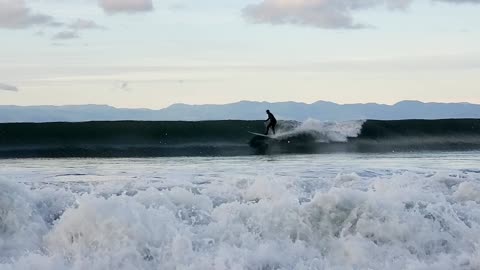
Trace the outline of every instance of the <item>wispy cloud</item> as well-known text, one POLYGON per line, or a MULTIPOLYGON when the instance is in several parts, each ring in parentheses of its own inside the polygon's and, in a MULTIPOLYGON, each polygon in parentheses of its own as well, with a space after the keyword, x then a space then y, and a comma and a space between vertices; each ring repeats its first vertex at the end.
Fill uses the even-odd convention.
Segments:
POLYGON ((99 5, 103 8, 105 12, 111 14, 125 12, 123 13, 128 13, 143 12, 152 11, 154 7, 153 6, 152 0, 99 0, 99 5))
POLYGON ((0 90, 7 91, 9 91, 18 92, 18 88, 15 86, 7 84, 1 83, 0 84, 0 90))
POLYGON ((26 7, 26 4, 24 0, 0 0, 0 28, 5 28, 14 29, 25 28, 36 25, 51 26, 58 26, 62 23, 55 22, 54 18, 51 16, 39 13, 33 13, 30 9, 26 7))
MULTIPOLYGON (((383 7, 389 10, 402 10, 408 7, 414 0, 366 0, 364 1, 352 0, 263 0, 261 2, 247 6, 243 11, 244 16, 249 20, 255 23, 283 24, 306 25, 322 28, 331 29, 358 29, 372 27, 367 23, 363 22, 359 22, 354 18, 354 13, 358 11, 378 7, 383 7)), ((456 3, 480 3, 480 0, 433 0, 431 1, 456 3)))
POLYGON ((57 33, 53 36, 53 39, 62 40, 75 39, 80 37, 76 31, 62 31, 57 33))
POLYGON ((97 29, 104 29, 106 28, 98 24, 92 20, 82 19, 79 18, 70 24, 69 23, 68 28, 75 30, 97 29))
POLYGON ((91 20, 83 19, 77 19, 71 23, 67 25, 66 29, 55 34, 52 38, 53 39, 60 40, 64 40, 75 39, 80 37, 80 32, 85 30, 106 29, 106 28, 102 26, 91 20))

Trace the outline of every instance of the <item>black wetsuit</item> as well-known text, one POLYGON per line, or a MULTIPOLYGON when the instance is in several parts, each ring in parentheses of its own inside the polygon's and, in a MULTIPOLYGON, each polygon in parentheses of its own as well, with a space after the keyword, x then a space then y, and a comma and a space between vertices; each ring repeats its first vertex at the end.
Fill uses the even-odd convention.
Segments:
POLYGON ((277 123, 277 121, 273 114, 269 112, 267 112, 268 116, 268 119, 265 121, 270 121, 266 129, 265 135, 268 135, 268 132, 271 127, 273 134, 275 134, 275 127, 277 123))

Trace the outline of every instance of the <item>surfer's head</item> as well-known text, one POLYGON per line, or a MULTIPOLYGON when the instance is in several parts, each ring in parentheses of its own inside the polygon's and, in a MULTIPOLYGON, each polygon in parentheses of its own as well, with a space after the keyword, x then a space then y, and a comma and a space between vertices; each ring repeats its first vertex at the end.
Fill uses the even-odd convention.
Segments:
POLYGON ((267 115, 269 113, 271 112, 268 110, 266 110, 267 115))

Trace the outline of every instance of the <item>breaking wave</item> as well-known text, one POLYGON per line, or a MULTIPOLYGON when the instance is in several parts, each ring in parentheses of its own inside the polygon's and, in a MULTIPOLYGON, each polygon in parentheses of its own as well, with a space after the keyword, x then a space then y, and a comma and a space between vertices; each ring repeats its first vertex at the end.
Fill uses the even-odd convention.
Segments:
POLYGON ((0 158, 25 157, 146 157, 169 156, 230 156, 264 154, 351 152, 377 152, 439 150, 448 151, 480 149, 480 120, 470 119, 379 121, 374 120, 339 122, 323 122, 310 119, 304 122, 280 121, 277 134, 271 137, 253 136, 248 132, 263 133, 265 128, 263 121, 233 121, 173 122, 143 122, 139 121, 60 123, 14 123, 0 124, 0 158))
POLYGON ((228 184, 208 183, 202 185, 165 187, 157 183, 133 184, 98 183, 93 187, 72 184, 67 187, 47 184, 36 186, 0 180, 0 269, 92 269, 348 269, 445 269, 472 270, 480 268, 480 248, 478 238, 480 231, 480 214, 479 207, 480 189, 478 173, 461 172, 417 174, 410 172, 398 172, 392 175, 366 178, 355 173, 338 175, 330 180, 326 187, 305 189, 305 181, 281 181, 269 178, 239 179, 228 184))
POLYGON ((273 135, 272 137, 279 140, 283 140, 298 136, 309 135, 313 137, 316 142, 324 143, 335 142, 347 142, 349 138, 355 138, 360 134, 364 121, 355 121, 337 122, 321 121, 313 119, 309 119, 304 122, 285 122, 280 125, 277 135, 273 135))

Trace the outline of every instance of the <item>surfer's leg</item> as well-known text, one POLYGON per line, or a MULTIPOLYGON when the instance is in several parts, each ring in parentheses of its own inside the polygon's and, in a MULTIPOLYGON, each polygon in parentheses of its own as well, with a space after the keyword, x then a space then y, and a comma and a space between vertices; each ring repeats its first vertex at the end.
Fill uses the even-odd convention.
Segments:
POLYGON ((269 130, 272 126, 272 125, 270 122, 267 126, 266 130, 265 135, 268 135, 269 130))
POLYGON ((274 124, 273 123, 272 128, 273 135, 275 135, 275 128, 276 124, 274 124))

